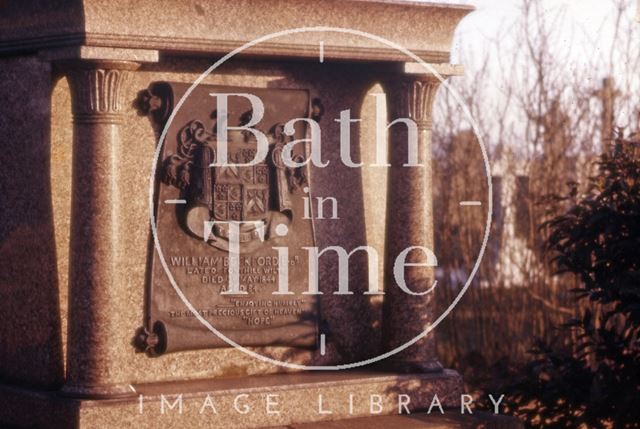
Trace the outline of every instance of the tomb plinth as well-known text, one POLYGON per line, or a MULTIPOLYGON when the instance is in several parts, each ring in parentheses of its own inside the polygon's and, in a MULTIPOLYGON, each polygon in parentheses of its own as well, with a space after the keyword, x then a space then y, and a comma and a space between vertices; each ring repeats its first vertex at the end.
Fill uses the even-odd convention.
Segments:
POLYGON ((414 293, 405 293, 394 275, 394 265, 405 248, 433 248, 431 137, 433 101, 442 79, 462 71, 448 63, 454 29, 472 7, 398 1, 256 1, 178 2, 85 0, 60 3, 40 1, 4 2, 0 7, 0 121, 3 145, 0 184, 8 209, 0 213, 1 301, 0 423, 22 427, 177 427, 260 427, 368 416, 379 401, 381 415, 428 408, 436 394, 444 407, 459 407, 462 380, 455 371, 443 369, 436 357, 432 332, 383 361, 376 358, 418 338, 434 320, 432 295, 423 293, 435 283, 435 273, 429 255, 409 252, 405 255, 404 286, 414 293), (377 83, 386 96, 387 122, 409 117, 416 125, 417 146, 408 145, 410 128, 401 124, 389 127, 387 181, 374 190, 362 186, 362 169, 351 166, 379 148, 361 137, 377 120, 362 109, 377 83), (349 270, 339 271, 338 251, 317 257, 317 276, 311 275, 310 248, 340 247, 348 253, 366 244, 369 231, 386 231, 384 248, 376 249, 384 272, 384 294, 368 294, 372 256, 360 250, 348 256, 349 270), (386 193, 386 218, 372 218, 365 194, 386 193), (338 120, 345 109, 360 120, 350 130, 350 146, 345 150, 338 120), (320 143, 323 165, 287 165, 307 159, 320 143), (226 150, 232 165, 221 164, 220 127, 228 127, 226 150), (225 57, 225 61, 192 86, 210 66, 225 57), (250 164, 264 147, 264 157, 250 164), (293 140, 303 142, 286 152, 293 140), (431 66, 415 66, 418 58, 431 66))

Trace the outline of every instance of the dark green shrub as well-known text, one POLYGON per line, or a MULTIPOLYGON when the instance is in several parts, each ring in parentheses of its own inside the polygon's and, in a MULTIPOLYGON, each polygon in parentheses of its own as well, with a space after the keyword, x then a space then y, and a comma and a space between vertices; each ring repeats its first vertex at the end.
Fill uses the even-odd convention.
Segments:
MULTIPOLYGON (((550 233, 546 246, 557 273, 571 273, 578 277, 582 286, 574 290, 577 299, 590 301, 581 317, 570 321, 558 329, 558 339, 572 338, 572 347, 565 347, 538 341, 532 351, 534 358, 510 387, 507 395, 511 411, 523 418, 529 427, 560 428, 640 428, 640 282, 640 163, 631 150, 631 143, 618 140, 613 154, 603 154, 598 161, 598 174, 590 179, 587 192, 579 197, 575 187, 563 200, 572 205, 568 211, 546 223, 550 233)), ((568 343, 559 339, 558 344, 568 343)))

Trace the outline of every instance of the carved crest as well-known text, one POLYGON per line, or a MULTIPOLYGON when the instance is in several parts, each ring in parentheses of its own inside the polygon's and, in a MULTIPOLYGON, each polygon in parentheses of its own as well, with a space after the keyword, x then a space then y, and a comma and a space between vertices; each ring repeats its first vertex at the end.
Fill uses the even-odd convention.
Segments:
MULTIPOLYGON (((217 158, 217 145, 215 123, 212 130, 207 130, 203 122, 194 119, 182 127, 178 135, 177 152, 166 156, 163 162, 162 179, 165 184, 179 188, 187 204, 182 214, 182 225, 193 235, 203 239, 205 232, 203 226, 205 222, 214 222, 210 244, 223 249, 228 249, 229 227, 227 222, 234 221, 243 222, 240 227, 240 245, 248 245, 254 241, 270 238, 273 220, 278 218, 278 223, 289 224, 292 218, 291 194, 308 184, 304 168, 289 168, 282 160, 282 147, 293 138, 284 135, 282 123, 275 124, 267 134, 270 149, 266 158, 252 165, 258 151, 255 136, 251 132, 229 131, 227 146, 227 160, 229 165, 213 166, 217 158)), ((297 154, 293 159, 299 162, 305 158, 297 154)))

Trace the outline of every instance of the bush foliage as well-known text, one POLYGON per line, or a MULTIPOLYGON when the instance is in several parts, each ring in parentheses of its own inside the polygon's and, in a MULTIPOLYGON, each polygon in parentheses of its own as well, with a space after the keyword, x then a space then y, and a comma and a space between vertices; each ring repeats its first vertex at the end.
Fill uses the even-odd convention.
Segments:
POLYGON ((545 223, 551 232, 546 246, 557 273, 572 273, 580 279, 581 286, 573 290, 577 300, 588 300, 589 304, 579 318, 570 320, 558 329, 558 337, 573 338, 573 345, 569 348, 538 340, 532 351, 534 358, 509 388, 510 406, 513 412, 523 418, 529 427, 560 428, 640 428, 640 163, 630 149, 630 143, 618 139, 614 153, 601 155, 598 162, 598 174, 589 180, 588 191, 579 197, 576 185, 568 195, 558 199, 570 204, 569 211, 545 223))

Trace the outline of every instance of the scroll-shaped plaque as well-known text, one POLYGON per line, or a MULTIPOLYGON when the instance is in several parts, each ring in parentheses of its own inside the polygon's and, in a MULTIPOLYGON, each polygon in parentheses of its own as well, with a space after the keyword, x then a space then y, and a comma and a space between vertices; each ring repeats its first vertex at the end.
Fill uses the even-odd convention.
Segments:
MULTIPOLYGON (((312 220, 304 217, 304 206, 309 186, 307 168, 292 168, 283 162, 282 151, 287 142, 305 138, 305 121, 297 121, 293 137, 284 133, 284 123, 295 118, 307 118, 309 110, 309 93, 303 90, 236 88, 200 85, 187 98, 171 122, 160 152, 155 199, 157 238, 166 266, 176 285, 199 314, 221 333, 242 346, 276 346, 314 347, 317 341, 318 305, 316 295, 302 295, 308 288, 308 255, 304 247, 314 246, 312 220), (264 106, 264 116, 251 127, 264 134, 268 141, 268 155, 253 165, 246 165, 254 159, 259 149, 255 134, 249 130, 229 130, 227 142, 227 165, 211 166, 221 156, 217 138, 222 114, 216 110, 216 94, 251 94, 260 98, 264 106), (244 294, 223 294, 229 288, 231 224, 238 224, 239 268, 239 288, 244 294), (287 270, 290 294, 276 294, 281 270, 287 270), (282 259, 273 247, 288 248, 288 258, 282 259)), ((153 354, 213 347, 226 347, 229 345, 203 325, 186 306, 171 283, 157 251, 154 250, 147 293, 145 330, 147 351, 153 354)), ((139 104, 161 131, 173 111, 174 100, 179 100, 188 88, 187 84, 159 82, 140 94, 139 104)), ((241 127, 255 122, 251 103, 248 97, 229 95, 226 116, 228 127, 241 127)), ((300 161, 307 157, 305 144, 298 143, 293 146, 293 159, 300 161)))

